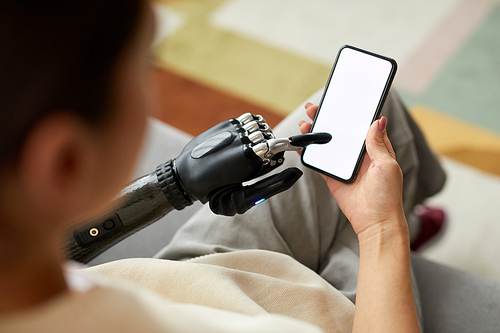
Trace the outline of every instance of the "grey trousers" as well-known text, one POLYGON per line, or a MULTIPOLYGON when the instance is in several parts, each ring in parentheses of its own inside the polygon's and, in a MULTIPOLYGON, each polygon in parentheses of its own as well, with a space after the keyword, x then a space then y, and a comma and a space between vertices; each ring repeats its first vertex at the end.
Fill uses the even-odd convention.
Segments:
MULTIPOLYGON (((300 180, 289 190, 278 195, 249 210, 247 213, 233 217, 218 216, 211 213, 208 206, 203 207, 184 225, 178 231, 170 243, 155 256, 159 258, 181 260, 207 254, 248 249, 263 249, 287 254, 316 272, 355 303, 359 253, 359 246, 357 238, 349 222, 339 208, 320 175, 313 171, 302 166, 298 154, 286 153, 285 167, 298 166, 304 173, 300 180)), ((405 213, 409 216, 415 206, 425 198, 438 192, 444 186, 445 174, 434 154, 430 150, 422 134, 395 93, 390 93, 386 102, 382 113, 388 117, 387 131, 394 148, 404 176, 403 196, 405 213)), ((305 117, 305 110, 301 106, 273 130, 277 137, 288 137, 299 133, 298 122, 305 117)), ((421 314, 417 287, 414 283, 415 301, 418 313, 421 314)), ((311 102, 318 103, 321 95, 317 94, 311 98, 311 102)))

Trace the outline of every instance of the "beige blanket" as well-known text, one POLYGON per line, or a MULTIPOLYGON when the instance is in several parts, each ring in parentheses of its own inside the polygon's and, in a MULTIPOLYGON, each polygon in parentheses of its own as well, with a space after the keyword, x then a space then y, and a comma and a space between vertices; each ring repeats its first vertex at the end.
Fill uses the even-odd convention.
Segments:
POLYGON ((82 292, 73 291, 55 298, 41 305, 13 315, 0 317, 0 331, 4 333, 11 332, 49 332, 53 333, 72 332, 149 332, 227 332, 252 333, 261 332, 312 333, 327 332, 351 332, 354 308, 350 301, 315 273, 288 256, 272 252, 256 250, 245 250, 231 253, 208 255, 185 262, 180 262, 155 259, 133 259, 121 260, 78 271, 82 278, 90 276, 96 278, 97 284, 82 292))

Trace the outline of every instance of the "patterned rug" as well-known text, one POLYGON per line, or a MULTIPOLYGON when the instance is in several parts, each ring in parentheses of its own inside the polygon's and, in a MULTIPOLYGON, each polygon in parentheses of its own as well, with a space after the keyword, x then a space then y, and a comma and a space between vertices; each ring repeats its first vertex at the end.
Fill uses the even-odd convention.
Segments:
POLYGON ((158 22, 158 32, 154 50, 155 72, 161 95, 162 111, 159 118, 195 136, 217 123, 245 112, 261 113, 273 126, 326 83, 335 55, 342 44, 350 44, 395 58, 399 65, 395 86, 424 132, 431 145, 438 153, 488 172, 500 175, 500 2, 483 0, 364 0, 352 1, 330 0, 158 0, 155 6, 158 22))

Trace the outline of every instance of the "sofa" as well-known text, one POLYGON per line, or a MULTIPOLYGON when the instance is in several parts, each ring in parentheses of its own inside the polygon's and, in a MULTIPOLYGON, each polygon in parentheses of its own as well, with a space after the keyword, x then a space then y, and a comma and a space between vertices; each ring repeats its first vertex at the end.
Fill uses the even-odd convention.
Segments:
MULTIPOLYGON (((418 285, 423 312, 424 332, 500 332, 500 283, 472 274, 429 261, 415 252, 412 256, 412 262, 418 285)), ((134 257, 154 257, 172 238, 178 228, 190 218, 202 205, 197 202, 181 211, 174 211, 155 223, 145 228, 117 244, 94 259, 89 264, 94 265, 118 259, 134 257)), ((150 118, 148 126, 148 133, 139 163, 135 172, 136 178, 154 171, 157 165, 177 156, 192 136, 156 119, 150 118)), ((306 119, 302 104, 298 109, 277 126, 295 126, 300 119, 306 119)), ((318 102, 321 95, 319 91, 307 101, 318 102)), ((243 112, 238 110, 236 116, 243 112)))

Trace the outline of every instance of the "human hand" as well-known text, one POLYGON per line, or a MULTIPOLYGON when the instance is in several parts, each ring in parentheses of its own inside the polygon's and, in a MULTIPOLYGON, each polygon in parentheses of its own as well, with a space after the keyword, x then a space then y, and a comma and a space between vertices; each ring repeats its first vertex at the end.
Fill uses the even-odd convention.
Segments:
MULTIPOLYGON (((329 177, 322 175, 339 206, 350 222, 358 237, 370 230, 377 232, 390 228, 405 221, 402 200, 402 190, 403 178, 401 170, 396 160, 394 151, 385 130, 387 118, 383 117, 373 123, 366 136, 366 148, 367 152, 364 157, 355 181, 349 184, 342 183, 329 177)), ((308 117, 314 119, 319 106, 308 103, 305 106, 308 117)), ((299 124, 301 133, 310 132, 311 124, 302 120, 299 124)))

